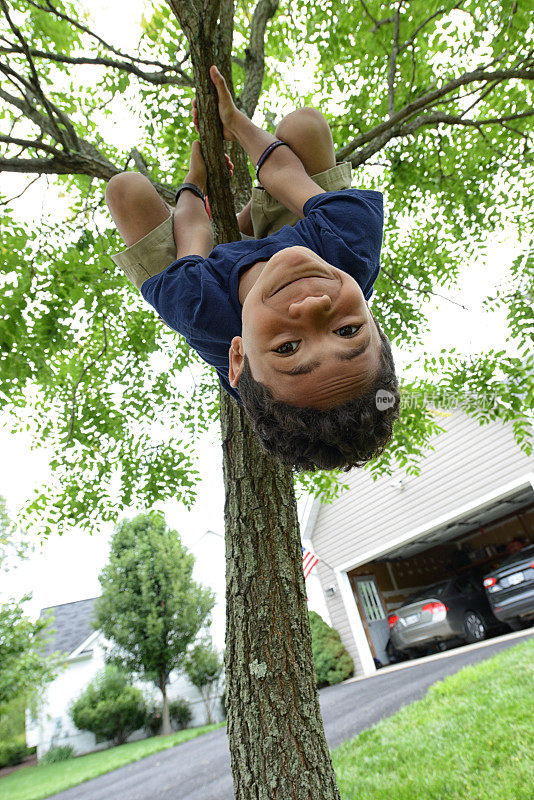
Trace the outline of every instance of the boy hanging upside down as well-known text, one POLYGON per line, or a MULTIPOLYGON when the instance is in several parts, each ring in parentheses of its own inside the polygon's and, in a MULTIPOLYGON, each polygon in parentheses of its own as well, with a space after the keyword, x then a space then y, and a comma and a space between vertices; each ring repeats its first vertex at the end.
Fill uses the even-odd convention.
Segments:
MULTIPOLYGON (((351 189, 350 163, 336 164, 331 132, 325 119, 316 109, 302 108, 285 117, 276 130, 276 137, 256 127, 235 105, 218 68, 211 66, 210 75, 217 89, 224 139, 239 141, 250 157, 262 186, 253 188, 251 201, 237 217, 241 232, 254 238, 213 247, 213 234, 204 199, 207 177, 199 142, 193 143, 187 181, 178 188, 175 211, 165 204, 148 179, 137 173, 121 173, 110 180, 105 198, 127 249, 113 258, 167 324, 182 335, 200 357, 216 368, 221 384, 243 406, 265 449, 280 461, 301 470, 359 467, 383 450, 391 436, 393 422, 398 416, 399 394, 389 342, 367 305, 379 270, 383 215, 380 192, 351 189)), ((198 126, 198 111, 194 102, 193 119, 198 126)))

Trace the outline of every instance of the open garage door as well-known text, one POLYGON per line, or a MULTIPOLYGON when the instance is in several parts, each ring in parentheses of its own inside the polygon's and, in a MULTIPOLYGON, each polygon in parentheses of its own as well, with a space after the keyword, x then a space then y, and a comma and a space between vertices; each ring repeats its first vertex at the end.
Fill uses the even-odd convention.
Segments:
POLYGON ((361 618, 364 626, 373 657, 382 664, 388 663, 386 649, 389 637, 389 627, 387 610, 376 579, 373 575, 352 577, 351 580, 361 618))
POLYGON ((481 636, 504 631, 490 611, 483 586, 484 576, 499 566, 511 553, 534 543, 534 491, 532 486, 526 486, 462 517, 454 518, 442 527, 427 531, 397 546, 352 570, 348 574, 372 656, 383 664, 401 658, 427 654, 481 636), (387 622, 388 617, 393 626, 397 624, 408 634, 412 625, 412 646, 408 646, 409 636, 402 640, 401 645, 404 649, 396 652, 393 643, 396 637, 387 622), (446 625, 457 605, 458 611, 451 629, 446 625), (443 590, 451 600, 439 596, 443 590))

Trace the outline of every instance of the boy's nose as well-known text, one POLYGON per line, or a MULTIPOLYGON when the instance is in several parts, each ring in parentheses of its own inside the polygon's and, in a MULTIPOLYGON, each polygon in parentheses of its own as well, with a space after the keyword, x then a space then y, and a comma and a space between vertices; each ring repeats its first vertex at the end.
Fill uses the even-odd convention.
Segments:
POLYGON ((290 317, 296 319, 304 315, 319 316, 330 310, 332 303, 331 298, 326 294, 319 296, 308 296, 299 301, 292 303, 289 307, 288 312, 290 317))

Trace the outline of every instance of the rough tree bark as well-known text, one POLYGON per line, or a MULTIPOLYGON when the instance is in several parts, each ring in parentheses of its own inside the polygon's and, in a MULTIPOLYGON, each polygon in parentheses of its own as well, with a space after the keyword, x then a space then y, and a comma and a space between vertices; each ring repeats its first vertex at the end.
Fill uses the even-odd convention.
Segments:
MULTIPOLYGON (((319 709, 302 564, 301 543, 291 471, 278 465, 264 453, 241 408, 222 391, 221 412, 225 492, 227 630, 226 635, 226 687, 230 749, 236 800, 313 800, 339 800, 339 795, 319 709)), ((168 0, 188 38, 199 107, 201 143, 209 174, 208 193, 218 243, 240 239, 224 152, 215 90, 209 77, 209 66, 216 62, 230 86, 231 35, 227 31, 228 1, 168 0)))

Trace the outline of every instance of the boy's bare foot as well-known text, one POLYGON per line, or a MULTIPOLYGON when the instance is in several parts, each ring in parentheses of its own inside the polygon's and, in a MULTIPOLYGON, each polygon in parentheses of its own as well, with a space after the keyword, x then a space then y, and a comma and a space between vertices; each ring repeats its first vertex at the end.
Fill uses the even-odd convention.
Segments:
POLYGON ((215 65, 210 66, 210 76, 216 88, 218 96, 218 106, 220 118, 223 126, 223 136, 225 140, 232 141, 236 138, 233 132, 236 117, 241 114, 234 103, 230 92, 227 87, 225 80, 215 65))

